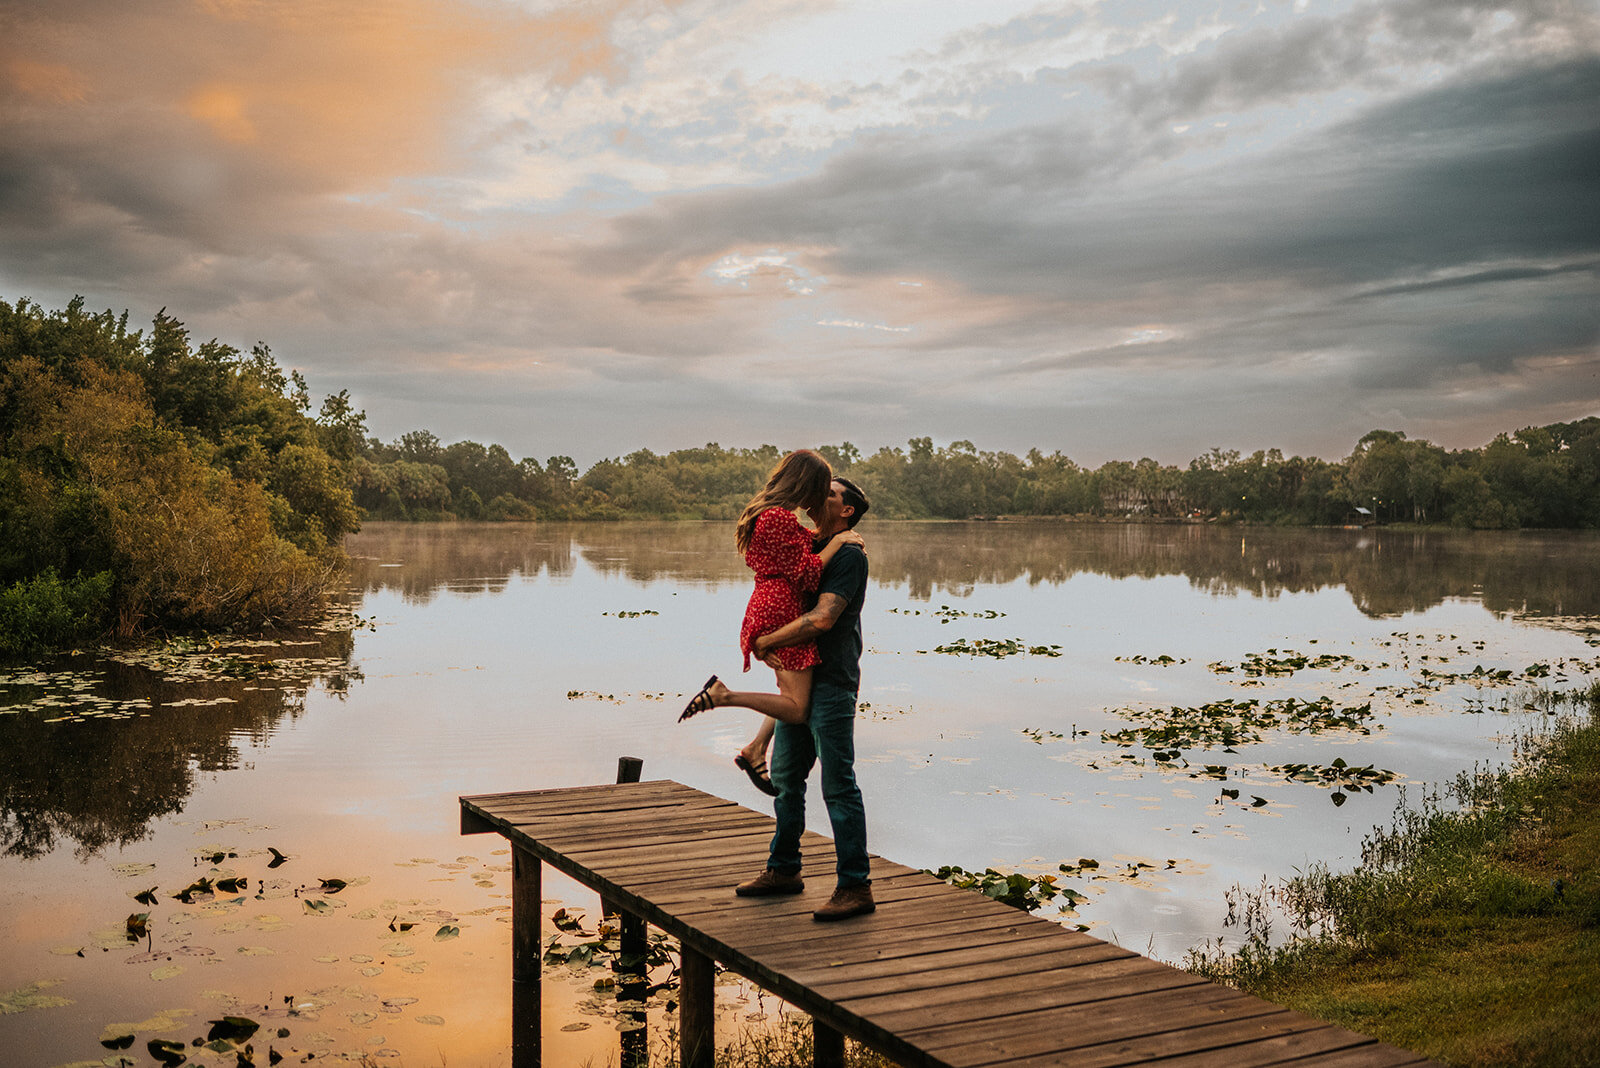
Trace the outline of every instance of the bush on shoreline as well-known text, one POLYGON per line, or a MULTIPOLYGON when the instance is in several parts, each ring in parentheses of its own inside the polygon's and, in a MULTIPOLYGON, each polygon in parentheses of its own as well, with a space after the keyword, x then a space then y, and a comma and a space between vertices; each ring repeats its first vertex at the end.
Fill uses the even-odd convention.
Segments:
POLYGON ((302 381, 281 371, 263 345, 247 354, 214 341, 193 347, 182 324, 161 312, 149 333, 128 330, 126 317, 86 313, 79 298, 61 312, 0 301, 0 599, 0 655, 40 652, 112 634, 124 638, 155 629, 250 629, 309 617, 323 605, 331 578, 343 560, 342 536, 358 526, 347 472, 364 420, 343 394, 328 399, 320 418, 312 418, 302 381))

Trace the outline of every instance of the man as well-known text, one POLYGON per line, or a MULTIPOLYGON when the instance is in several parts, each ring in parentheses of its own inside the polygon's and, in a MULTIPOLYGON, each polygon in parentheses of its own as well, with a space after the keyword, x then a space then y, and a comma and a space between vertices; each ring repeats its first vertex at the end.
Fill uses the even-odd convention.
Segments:
MULTIPOLYGON (((863 799, 855 778, 853 729, 863 643, 859 616, 866 590, 868 568, 866 555, 859 546, 843 545, 821 574, 815 607, 781 629, 753 640, 753 653, 764 659, 772 649, 815 641, 822 661, 813 671, 809 717, 804 724, 777 724, 770 777, 778 792, 774 804, 777 824, 766 871, 735 888, 739 896, 793 894, 802 892, 800 839, 805 827, 805 778, 820 759, 822 788, 836 846, 836 889, 828 902, 812 914, 816 921, 833 921, 873 912, 863 799)), ((824 544, 842 530, 853 529, 870 507, 862 491, 849 479, 834 478, 825 504, 807 513, 817 529, 817 544, 824 544)))

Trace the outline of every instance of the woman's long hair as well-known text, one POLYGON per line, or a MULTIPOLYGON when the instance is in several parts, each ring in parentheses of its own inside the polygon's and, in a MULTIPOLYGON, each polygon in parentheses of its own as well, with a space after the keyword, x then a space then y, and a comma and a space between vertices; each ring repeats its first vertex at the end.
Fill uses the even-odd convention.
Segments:
POLYGON ((769 473, 765 487, 747 504, 740 517, 736 529, 736 545, 740 553, 747 552, 757 519, 762 512, 773 507, 810 509, 825 502, 830 491, 832 476, 831 467, 823 457, 814 451, 802 449, 791 452, 769 473))

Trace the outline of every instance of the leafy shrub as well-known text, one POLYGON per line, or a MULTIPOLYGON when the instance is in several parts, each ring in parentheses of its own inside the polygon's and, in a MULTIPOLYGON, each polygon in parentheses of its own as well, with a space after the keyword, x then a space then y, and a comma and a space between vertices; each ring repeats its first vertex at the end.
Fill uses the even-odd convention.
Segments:
POLYGON ((0 583, 44 582, 19 594, 7 617, 7 648, 45 649, 107 626, 121 637, 154 628, 246 629, 310 616, 321 607, 343 554, 342 539, 359 519, 349 490, 351 442, 363 420, 342 394, 325 404, 322 422, 309 417, 303 382, 280 371, 263 345, 247 356, 214 341, 192 350, 182 323, 160 313, 149 337, 126 331, 125 320, 85 314, 78 299, 63 312, 46 313, 36 305, 0 303, 0 583), (94 576, 77 611, 66 592, 55 598, 45 577, 52 575, 94 576))
POLYGON ((62 580, 52 567, 35 576, 0 590, 0 656, 23 656, 49 649, 63 647, 97 636, 104 629, 112 586, 112 574, 108 571, 62 580))

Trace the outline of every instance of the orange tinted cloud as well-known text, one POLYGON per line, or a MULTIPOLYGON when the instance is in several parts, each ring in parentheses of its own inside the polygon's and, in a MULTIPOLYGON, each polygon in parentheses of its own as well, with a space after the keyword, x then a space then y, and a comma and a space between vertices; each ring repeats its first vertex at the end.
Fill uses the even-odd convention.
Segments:
POLYGON ((38 100, 63 103, 81 102, 85 97, 87 90, 86 80, 69 66, 63 64, 39 62, 18 56, 10 59, 5 65, 5 77, 10 86, 23 95, 38 100))
POLYGON ((555 86, 610 72, 617 61, 607 39, 611 10, 603 7, 534 16, 508 5, 422 0, 182 0, 134 4, 69 2, 33 15, 0 50, 0 66, 12 88, 39 104, 86 101, 109 123, 134 122, 186 141, 187 151, 204 151, 205 139, 315 189, 379 188, 389 178, 458 168, 474 130, 478 95, 501 80, 524 77, 555 86))
POLYGON ((244 113, 244 100, 239 92, 229 87, 217 85, 204 88, 191 95, 187 103, 188 114, 207 124, 222 139, 232 142, 248 142, 256 139, 257 132, 244 113))

